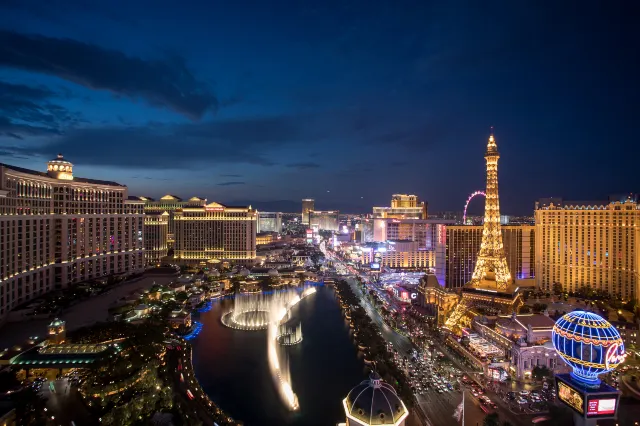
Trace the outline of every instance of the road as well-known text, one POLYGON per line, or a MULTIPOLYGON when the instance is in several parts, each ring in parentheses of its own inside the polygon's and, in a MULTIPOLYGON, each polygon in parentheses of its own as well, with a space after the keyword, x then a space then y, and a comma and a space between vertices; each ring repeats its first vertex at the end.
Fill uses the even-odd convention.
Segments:
MULTIPOLYGON (((452 416, 456 408, 460 403, 462 399, 462 393, 456 392, 447 392, 440 395, 433 390, 429 390, 423 394, 417 396, 417 400, 423 413, 426 415, 426 424, 429 426, 451 426, 455 421, 452 416)), ((378 326, 385 340, 392 343, 394 347, 401 355, 410 357, 414 347, 411 341, 406 337, 396 332, 384 322, 378 311, 373 307, 367 297, 363 294, 357 281, 353 277, 348 277, 347 281, 356 295, 360 297, 362 306, 375 324, 378 326)), ((482 424, 485 414, 480 407, 478 401, 468 395, 465 405, 465 424, 469 425, 482 424)))
MULTIPOLYGON (((418 394, 416 398, 422 411, 426 416, 426 422, 428 426, 449 426, 455 422, 452 416, 456 408, 462 401, 462 392, 447 392, 440 394, 431 389, 422 394, 418 394)), ((363 292, 357 280, 352 276, 345 276, 346 280, 354 292, 361 299, 361 304, 374 323, 378 326, 384 339, 388 342, 393 343, 395 349, 403 356, 410 356, 414 346, 408 338, 396 332, 384 322, 380 314, 371 304, 369 299, 363 292)), ((465 398, 465 425, 482 424, 486 415, 477 399, 467 392, 465 398)), ((516 426, 523 422, 510 412, 496 394, 489 394, 490 398, 500 406, 499 413, 502 419, 506 419, 516 426)), ((438 349, 446 355, 462 372, 469 373, 469 368, 455 359, 443 343, 438 349)), ((343 264, 342 260, 331 253, 327 253, 334 262, 339 263, 346 269, 355 272, 343 264)), ((375 286, 371 287, 377 291, 380 290, 375 286)))
MULTIPOLYGON (((110 291, 83 301, 71 307, 59 317, 66 322, 67 332, 108 319, 108 308, 117 300, 141 289, 150 288, 154 282, 160 285, 166 285, 176 278, 172 275, 145 275, 139 280, 122 283, 110 291)), ((32 336, 43 336, 46 332, 51 319, 38 319, 40 320, 25 321, 6 323, 0 330, 0 348, 5 348, 21 344, 32 336)))

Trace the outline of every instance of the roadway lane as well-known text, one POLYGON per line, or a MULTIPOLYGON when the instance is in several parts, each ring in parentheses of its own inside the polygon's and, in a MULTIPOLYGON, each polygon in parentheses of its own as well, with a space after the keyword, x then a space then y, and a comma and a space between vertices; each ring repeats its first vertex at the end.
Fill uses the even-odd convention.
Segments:
POLYGON ((395 349, 404 356, 410 356, 414 348, 414 346, 408 338, 399 334, 386 324, 377 310, 372 306, 367 297, 362 292, 359 285, 355 279, 348 277, 347 281, 354 292, 361 299, 361 304, 371 319, 379 328, 385 340, 389 342, 393 343, 395 349))

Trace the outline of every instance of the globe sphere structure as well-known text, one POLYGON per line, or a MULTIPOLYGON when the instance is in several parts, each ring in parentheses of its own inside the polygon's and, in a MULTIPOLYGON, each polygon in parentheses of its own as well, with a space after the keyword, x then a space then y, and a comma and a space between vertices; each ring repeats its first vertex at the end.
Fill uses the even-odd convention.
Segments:
POLYGON ((626 355, 623 341, 617 329, 602 317, 594 313, 583 311, 575 311, 564 315, 554 324, 552 331, 552 340, 554 348, 561 357, 573 370, 571 374, 574 379, 588 385, 599 385, 600 381, 598 376, 614 369, 624 361, 626 355))

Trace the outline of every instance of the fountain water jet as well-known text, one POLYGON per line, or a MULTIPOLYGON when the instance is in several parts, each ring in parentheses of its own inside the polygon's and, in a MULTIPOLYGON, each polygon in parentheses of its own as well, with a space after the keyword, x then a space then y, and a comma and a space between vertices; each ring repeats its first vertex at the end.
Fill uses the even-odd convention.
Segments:
POLYGON ((290 318, 291 309, 304 298, 317 292, 315 287, 307 286, 299 295, 296 289, 285 290, 271 294, 251 295, 244 295, 236 294, 233 309, 223 315, 221 319, 222 323, 231 328, 250 331, 261 330, 267 330, 268 360, 269 366, 274 383, 284 403, 292 410, 299 409, 298 399, 291 386, 291 379, 287 351, 281 346, 289 346, 302 341, 301 324, 291 327, 285 325, 290 318))

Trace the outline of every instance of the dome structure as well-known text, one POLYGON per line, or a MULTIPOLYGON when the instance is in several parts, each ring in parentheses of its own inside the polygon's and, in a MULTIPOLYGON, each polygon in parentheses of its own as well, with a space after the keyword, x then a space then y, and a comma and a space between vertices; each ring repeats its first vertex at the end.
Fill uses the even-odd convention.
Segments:
POLYGON ((552 332, 552 340, 554 348, 561 357, 573 370, 571 377, 587 385, 596 386, 600 383, 598 376, 614 369, 623 362, 626 356, 623 341, 617 329, 602 317, 592 312, 580 311, 574 311, 563 316, 554 324, 552 332))
POLYGON ((58 154, 56 158, 49 160, 47 164, 47 172, 49 176, 58 179, 69 180, 73 180, 73 164, 64 158, 62 154, 58 154))
POLYGON ((65 322, 59 319, 60 318, 56 318, 50 323, 49 327, 60 327, 65 325, 65 322))
POLYGON ((347 396, 343 401, 343 404, 349 425, 369 426, 370 425, 387 425, 402 426, 408 414, 408 410, 392 386, 382 380, 378 374, 374 372, 370 376, 369 380, 365 380, 351 390, 347 396))

